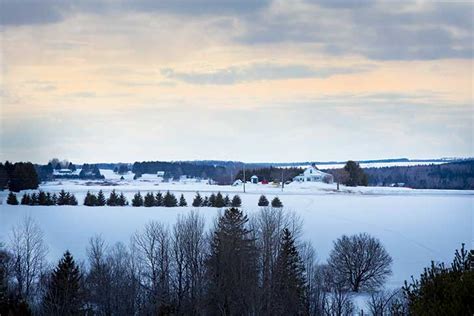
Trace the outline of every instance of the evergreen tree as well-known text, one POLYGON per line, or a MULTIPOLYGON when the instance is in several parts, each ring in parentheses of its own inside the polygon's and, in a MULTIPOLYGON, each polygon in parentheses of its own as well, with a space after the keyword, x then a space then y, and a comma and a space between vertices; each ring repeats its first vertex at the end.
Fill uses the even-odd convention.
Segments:
POLYGON ((368 177, 358 163, 354 161, 348 161, 343 169, 348 173, 348 177, 344 184, 348 186, 367 186, 368 184, 368 177))
MULTIPOLYGON (((10 178, 9 189, 14 192, 19 192, 20 190, 31 189, 37 189, 39 184, 38 175, 35 168, 32 163, 28 163, 18 162, 20 163, 15 163, 9 177, 10 178)), ((7 166, 7 164, 4 165, 7 166)))
POLYGON ((121 192, 119 197, 118 200, 118 205, 120 206, 124 206, 128 205, 128 202, 124 194, 122 193, 124 192, 121 192))
POLYGON ((163 196, 161 192, 159 192, 156 194, 155 201, 155 206, 163 206, 163 196))
POLYGON ((186 207, 187 205, 187 203, 185 199, 183 194, 181 194, 179 201, 179 206, 182 207, 186 207))
POLYGON ((31 201, 31 198, 29 194, 28 193, 24 193, 21 200, 21 204, 24 205, 30 205, 31 201))
POLYGON ((97 204, 97 197, 93 194, 92 194, 88 191, 86 194, 83 205, 84 204, 86 206, 96 206, 97 204))
POLYGON ((231 205, 233 207, 241 207, 241 199, 239 195, 234 195, 232 200, 231 205))
POLYGON ((72 206, 78 205, 78 202, 74 194, 72 194, 68 193, 68 205, 74 205, 72 206))
POLYGON ((132 206, 137 207, 139 207, 143 206, 144 202, 142 195, 139 193, 141 192, 137 192, 134 196, 132 200, 132 206))
POLYGON ((304 265, 296 247, 294 238, 286 227, 283 231, 280 247, 273 273, 273 281, 272 296, 273 294, 272 314, 279 315, 304 315, 308 314, 307 306, 306 287, 306 281, 304 265))
POLYGON ((57 205, 58 198, 56 194, 57 193, 53 193, 52 197, 52 201, 53 205, 57 205))
POLYGON ((224 203, 226 207, 230 207, 231 206, 231 202, 228 194, 227 193, 224 199, 224 203))
POLYGON ((176 207, 178 204, 178 202, 174 194, 172 194, 168 190, 163 199, 163 206, 168 207, 176 207))
POLYGON ((207 261, 207 276, 209 284, 208 292, 209 308, 209 314, 240 315, 247 315, 256 314, 256 295, 258 288, 257 248, 251 232, 247 227, 248 218, 242 212, 235 208, 226 209, 223 215, 219 218, 211 242, 211 251, 207 261))
POLYGON ((10 191, 7 198, 7 204, 12 205, 18 205, 19 203, 16 196, 13 192, 10 191))
POLYGON ((39 191, 38 196, 38 201, 39 205, 47 205, 46 195, 44 191, 39 191))
POLYGON ((54 200, 53 202, 53 198, 50 192, 47 192, 46 195, 46 205, 51 206, 51 205, 55 205, 54 200))
POLYGON ((30 205, 39 205, 38 196, 36 193, 32 193, 30 201, 30 205))
POLYGON ((152 207, 156 205, 156 201, 153 193, 150 192, 146 194, 144 200, 144 206, 147 207, 152 207))
POLYGON ((225 201, 221 193, 222 192, 218 192, 215 198, 214 206, 218 208, 226 207, 225 206, 225 201))
POLYGON ((269 205, 269 202, 265 195, 261 195, 258 202, 258 206, 263 207, 265 207, 269 205))
POLYGON ((119 197, 115 190, 112 190, 109 196, 109 197, 106 202, 108 206, 118 206, 119 204, 119 197))
POLYGON ((97 197, 97 206, 105 206, 106 204, 106 199, 104 194, 102 190, 99 190, 97 197))
POLYGON ((207 196, 206 195, 203 201, 201 206, 206 207, 207 207, 211 206, 209 200, 207 196))
POLYGON ((52 273, 43 302, 43 306, 45 314, 50 315, 79 315, 83 314, 83 295, 81 287, 82 275, 71 254, 67 250, 52 273))
POLYGON ((197 192, 195 197, 194 198, 192 205, 194 207, 198 207, 202 206, 203 202, 203 200, 200 194, 198 193, 200 192, 197 192))
POLYGON ((281 201, 278 197, 274 197, 274 198, 271 202, 271 206, 274 208, 282 208, 283 206, 282 202, 281 201))
POLYGON ((215 207, 216 201, 216 196, 213 192, 209 197, 208 203, 209 205, 207 206, 215 207))
MULTIPOLYGON (((69 198, 69 194, 67 193, 63 190, 61 190, 58 197, 57 204, 60 205, 67 205, 68 203, 69 198)), ((33 194, 32 196, 32 201, 33 199, 33 194)))

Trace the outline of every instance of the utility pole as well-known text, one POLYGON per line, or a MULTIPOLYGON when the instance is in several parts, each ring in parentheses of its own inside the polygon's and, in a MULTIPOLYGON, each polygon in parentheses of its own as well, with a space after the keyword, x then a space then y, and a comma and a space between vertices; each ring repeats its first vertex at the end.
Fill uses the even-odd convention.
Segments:
POLYGON ((247 192, 246 191, 245 189, 246 179, 245 170, 246 172, 245 167, 245 163, 243 163, 243 193, 247 192))

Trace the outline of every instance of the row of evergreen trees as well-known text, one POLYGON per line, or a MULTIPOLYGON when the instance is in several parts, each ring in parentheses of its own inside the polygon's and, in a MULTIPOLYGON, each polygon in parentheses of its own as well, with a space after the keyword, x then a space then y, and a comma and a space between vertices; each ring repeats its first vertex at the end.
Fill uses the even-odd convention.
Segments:
MULTIPOLYGON (((265 195, 261 195, 258 202, 258 206, 263 207, 268 207, 270 203, 269 202, 265 195)), ((283 207, 283 203, 281 201, 278 197, 274 197, 271 202, 271 206, 275 208, 281 208, 283 207)))
POLYGON ((209 197, 207 196, 202 197, 199 192, 197 192, 192 204, 193 207, 215 207, 219 208, 226 207, 241 207, 242 202, 239 195, 234 195, 232 199, 230 199, 229 195, 223 196, 221 192, 219 192, 216 194, 212 193, 209 197))
POLYGON ((167 207, 178 207, 176 206, 184 207, 188 205, 182 193, 179 199, 179 202, 174 194, 168 191, 163 195, 160 191, 155 195, 151 192, 149 192, 143 197, 139 191, 134 196, 132 200, 132 206, 137 207, 142 207, 140 206, 149 207, 160 207, 158 206, 167 207))
POLYGON ((87 206, 124 206, 128 205, 128 201, 123 193, 118 194, 114 189, 112 191, 107 199, 106 199, 104 194, 102 190, 100 190, 97 195, 93 194, 88 191, 84 199, 84 205, 87 206))
MULTIPOLYGON (((46 206, 61 205, 78 205, 77 199, 72 193, 61 190, 59 194, 41 191, 37 193, 24 193, 21 199, 21 204, 33 206, 38 205, 46 206)), ((10 192, 7 198, 7 204, 14 205, 20 204, 15 193, 10 192)))

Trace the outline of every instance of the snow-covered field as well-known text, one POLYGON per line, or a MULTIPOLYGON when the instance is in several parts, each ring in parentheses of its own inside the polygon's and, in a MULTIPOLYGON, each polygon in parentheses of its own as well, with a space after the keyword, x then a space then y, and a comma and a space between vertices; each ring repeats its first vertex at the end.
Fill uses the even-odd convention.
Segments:
MULTIPOLYGON (((106 183, 68 180, 43 184, 40 189, 53 193, 63 189, 73 192, 81 205, 86 191, 97 192, 100 188, 107 194, 113 189, 124 193, 130 201, 135 192, 162 191, 170 190, 178 196, 182 193, 190 205, 197 190, 204 195, 219 191, 230 195, 239 194, 243 202, 243 209, 251 214, 258 211, 257 202, 260 194, 265 193, 270 200, 278 194, 286 210, 296 212, 304 221, 303 237, 314 244, 320 263, 325 261, 332 247, 332 242, 343 234, 367 232, 379 238, 393 257, 393 274, 387 285, 391 287, 400 287, 411 275, 418 276, 431 260, 451 262, 454 250, 464 243, 471 249, 474 245, 474 191, 416 190, 401 188, 342 188, 338 193, 335 185, 294 183, 285 187, 283 192, 276 186, 247 184, 246 193, 242 193, 242 187, 208 185, 204 183, 161 183, 152 178, 134 182, 133 176, 128 176, 123 180, 113 174, 106 174, 106 183)), ((51 261, 56 261, 66 248, 79 258, 85 258, 85 250, 89 237, 99 233, 110 243, 122 241, 127 243, 131 235, 152 219, 172 225, 178 214, 189 212, 193 207, 175 208, 156 207, 152 208, 63 206, 11 206, 5 204, 6 192, 0 192, 0 241, 7 241, 10 229, 26 215, 31 215, 43 229, 49 248, 51 261)), ((205 207, 199 209, 209 225, 218 213, 218 209, 205 207)))

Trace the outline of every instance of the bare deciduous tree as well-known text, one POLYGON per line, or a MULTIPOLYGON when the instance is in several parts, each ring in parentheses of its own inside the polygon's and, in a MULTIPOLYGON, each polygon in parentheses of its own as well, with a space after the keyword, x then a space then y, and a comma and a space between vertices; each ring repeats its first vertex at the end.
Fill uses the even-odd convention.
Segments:
POLYGON ((391 267, 392 259, 378 239, 374 238, 364 232, 363 234, 348 236, 343 236, 334 243, 334 249, 331 251, 328 263, 334 274, 336 279, 344 282, 347 288, 355 292, 362 290, 373 290, 381 286, 386 280, 387 276, 391 274, 391 267))
POLYGON ((32 217, 26 216, 18 225, 12 228, 10 239, 10 251, 13 268, 12 272, 17 288, 18 294, 29 302, 33 300, 38 288, 39 278, 42 271, 45 266, 45 260, 47 252, 47 248, 43 240, 43 233, 32 217))

